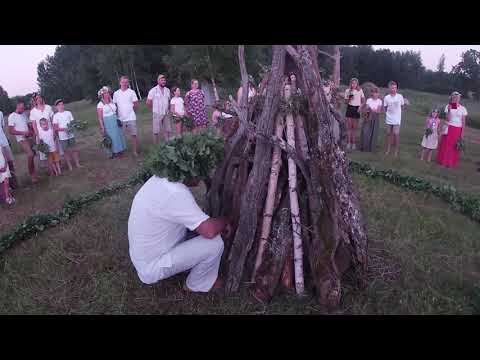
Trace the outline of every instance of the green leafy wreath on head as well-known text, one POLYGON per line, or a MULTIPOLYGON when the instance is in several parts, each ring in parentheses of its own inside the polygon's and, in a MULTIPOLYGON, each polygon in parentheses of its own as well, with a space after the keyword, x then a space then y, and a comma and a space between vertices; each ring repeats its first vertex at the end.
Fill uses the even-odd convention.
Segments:
POLYGON ((173 182, 182 182, 187 179, 196 178, 208 178, 211 172, 219 162, 223 159, 224 153, 224 139, 210 132, 205 132, 198 134, 186 133, 182 136, 156 146, 147 157, 145 161, 145 166, 152 174, 169 180, 173 182))

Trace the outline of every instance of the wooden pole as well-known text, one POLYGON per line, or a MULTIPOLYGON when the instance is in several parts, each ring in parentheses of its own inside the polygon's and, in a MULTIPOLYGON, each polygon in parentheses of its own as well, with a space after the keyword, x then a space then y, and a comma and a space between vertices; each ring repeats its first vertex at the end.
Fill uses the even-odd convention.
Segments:
MULTIPOLYGON (((295 287, 297 295, 304 295, 303 251, 301 232, 301 225, 297 189, 297 169, 294 161, 289 155, 288 159, 289 187, 290 204, 292 227, 294 251, 293 250, 294 260, 294 267, 295 287)), ((289 111, 286 116, 287 144, 293 149, 295 149, 295 125, 292 112, 289 111)), ((285 88, 285 98, 287 102, 291 99, 290 89, 287 85, 285 88)))
MULTIPOLYGON (((277 188, 278 178, 282 162, 281 157, 281 149, 277 144, 274 148, 272 156, 272 164, 268 186, 266 201, 264 211, 260 240, 257 254, 251 281, 254 282, 257 271, 261 264, 264 252, 270 233, 277 188)), ((275 135, 278 138, 282 138, 284 127, 284 121, 281 115, 277 115, 275 135)))

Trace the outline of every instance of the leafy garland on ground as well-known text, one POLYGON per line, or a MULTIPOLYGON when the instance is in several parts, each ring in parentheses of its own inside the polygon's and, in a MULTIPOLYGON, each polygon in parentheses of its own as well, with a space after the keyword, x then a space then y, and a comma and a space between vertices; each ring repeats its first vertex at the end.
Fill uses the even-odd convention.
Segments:
POLYGON ((364 163, 350 161, 350 170, 355 173, 361 174, 373 178, 380 178, 389 183, 414 191, 420 191, 432 194, 445 201, 455 210, 467 216, 476 222, 480 222, 480 200, 457 190, 452 185, 435 185, 422 178, 402 175, 393 170, 378 170, 364 163))
POLYGON ((16 242, 22 241, 37 235, 47 229, 56 226, 62 222, 66 222, 86 206, 113 194, 121 190, 127 189, 144 182, 152 175, 148 170, 141 169, 128 180, 121 183, 115 183, 104 187, 98 191, 88 194, 66 201, 61 209, 53 213, 47 214, 38 214, 27 217, 26 220, 19 224, 10 232, 0 237, 0 254, 2 253, 16 242))
POLYGON ((138 171, 125 182, 111 184, 95 192, 66 201, 61 209, 53 213, 32 215, 19 224, 10 232, 0 237, 0 254, 17 242, 22 241, 37 235, 47 229, 66 222, 85 207, 115 193, 144 183, 153 175, 168 177, 172 181, 181 181, 191 176, 203 178, 208 177, 211 169, 222 159, 224 152, 224 139, 211 133, 206 132, 195 135, 189 133, 156 147, 147 158, 146 165, 138 171))
MULTIPOLYGON (((61 209, 51 214, 38 214, 27 217, 26 220, 19 224, 10 232, 0 237, 0 254, 10 247, 16 242, 25 240, 37 235, 47 229, 56 226, 62 222, 66 222, 86 206, 91 204, 124 189, 130 188, 147 181, 153 174, 151 170, 147 167, 141 169, 136 173, 127 181, 106 186, 96 192, 81 196, 77 198, 66 201, 61 209)), ((349 167, 351 172, 374 178, 380 178, 385 181, 398 186, 414 191, 420 191, 432 194, 449 203, 453 209, 467 216, 475 221, 480 222, 480 200, 458 191, 450 185, 435 185, 423 179, 416 177, 402 175, 392 170, 378 170, 367 164, 354 161, 350 161, 349 167)))

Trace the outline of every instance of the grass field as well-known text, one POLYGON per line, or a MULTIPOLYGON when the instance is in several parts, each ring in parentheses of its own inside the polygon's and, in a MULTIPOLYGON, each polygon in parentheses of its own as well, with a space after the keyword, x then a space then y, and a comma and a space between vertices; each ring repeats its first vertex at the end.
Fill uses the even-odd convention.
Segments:
MULTIPOLYGON (((181 290, 184 274, 150 286, 143 285, 138 279, 128 256, 127 219, 136 188, 119 193, 85 209, 68 223, 46 231, 37 237, 16 245, 0 256, 0 313, 63 314, 174 314, 184 313, 205 314, 321 314, 320 310, 311 297, 299 300, 290 294, 281 294, 269 305, 258 304, 242 292, 238 296, 225 298, 219 294, 186 294, 181 290)), ((339 314, 480 314, 480 225, 453 211, 444 203, 431 196, 406 191, 378 180, 355 175, 353 180, 357 186, 370 241, 369 249, 370 265, 368 287, 361 291, 347 284, 339 314)), ((1 207, 0 232, 6 231, 29 214, 55 210, 67 199, 80 193, 94 190, 114 180, 127 178, 142 162, 142 157, 135 159, 130 156, 120 160, 107 160, 98 145, 100 138, 97 128, 94 105, 79 101, 68 106, 77 119, 88 120, 90 127, 77 135, 81 149, 81 157, 86 169, 77 169, 58 178, 42 177, 40 185, 29 186, 23 155, 17 154, 16 163, 23 188, 15 193, 17 204, 12 208, 1 207)), ((468 128, 466 134, 467 149, 457 170, 449 170, 417 160, 426 112, 433 105, 446 103, 446 97, 410 91, 402 91, 413 104, 403 117, 400 158, 396 159, 382 156, 383 136, 379 139, 379 151, 374 154, 350 153, 353 159, 368 162, 379 168, 393 168, 402 173, 423 177, 435 183, 449 183, 473 195, 478 195, 480 188, 480 173, 476 172, 475 162, 480 160, 480 130, 468 128)), ((146 109, 142 107, 139 116, 139 128, 143 155, 151 143, 151 122, 146 109)), ((480 114, 480 105, 465 103, 471 115, 480 114)), ((203 187, 194 191, 201 203, 203 187)))

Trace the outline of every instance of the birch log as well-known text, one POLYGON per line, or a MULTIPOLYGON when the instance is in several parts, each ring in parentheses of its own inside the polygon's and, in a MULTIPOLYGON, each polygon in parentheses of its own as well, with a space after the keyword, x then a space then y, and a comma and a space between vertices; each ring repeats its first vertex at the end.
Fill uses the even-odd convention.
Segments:
MULTIPOLYGON (((270 174, 265 207, 259 245, 254 267, 252 274, 252 283, 254 280, 258 269, 262 261, 263 255, 270 233, 277 188, 278 178, 282 162, 281 157, 281 150, 279 146, 275 146, 272 155, 272 166, 270 174)), ((281 115, 278 115, 276 121, 276 126, 275 135, 277 138, 281 138, 284 130, 284 121, 281 115)))
MULTIPOLYGON (((303 252, 301 234, 301 225, 299 213, 299 208, 297 191, 297 172, 296 165, 293 159, 289 156, 288 161, 289 183, 290 209, 291 213, 292 228, 294 249, 293 253, 294 257, 294 267, 295 287, 297 295, 303 295, 304 291, 303 257, 303 252)), ((290 111, 286 116, 286 122, 287 142, 291 149, 295 149, 295 125, 293 115, 290 111)), ((288 101, 291 95, 286 92, 286 100, 288 101)))

